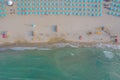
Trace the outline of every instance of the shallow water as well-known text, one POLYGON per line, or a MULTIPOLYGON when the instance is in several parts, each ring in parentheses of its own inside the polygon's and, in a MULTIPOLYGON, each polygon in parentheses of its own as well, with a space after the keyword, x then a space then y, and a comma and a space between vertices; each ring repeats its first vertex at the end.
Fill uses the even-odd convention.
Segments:
POLYGON ((20 51, 8 50, 0 52, 0 80, 120 80, 120 51, 118 50, 107 49, 95 48, 97 49, 91 48, 77 48, 66 47, 62 48, 58 48, 50 50, 26 50, 20 51))

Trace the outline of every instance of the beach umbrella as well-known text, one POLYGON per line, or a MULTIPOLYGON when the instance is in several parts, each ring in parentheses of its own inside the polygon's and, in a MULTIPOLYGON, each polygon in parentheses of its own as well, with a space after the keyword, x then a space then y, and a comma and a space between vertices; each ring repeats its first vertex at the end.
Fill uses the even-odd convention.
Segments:
POLYGON ((11 0, 7 0, 7 4, 8 6, 12 6, 14 2, 11 0))
POLYGON ((32 28, 35 28, 37 26, 34 24, 32 24, 32 28))

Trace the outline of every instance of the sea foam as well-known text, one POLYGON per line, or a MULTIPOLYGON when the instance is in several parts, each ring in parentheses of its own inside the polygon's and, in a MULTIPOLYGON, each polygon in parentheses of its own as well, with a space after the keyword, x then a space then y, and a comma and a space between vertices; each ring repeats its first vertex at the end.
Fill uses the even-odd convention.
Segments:
POLYGON ((44 48, 32 47, 14 47, 10 48, 0 48, 0 51, 10 50, 17 51, 30 50, 52 50, 49 48, 44 48))
POLYGON ((52 45, 60 48, 63 47, 67 47, 68 46, 69 47, 78 48, 79 46, 75 44, 67 43, 59 43, 52 45))
POLYGON ((96 47, 101 48, 109 48, 116 49, 120 49, 120 45, 107 44, 105 44, 99 43, 101 44, 96 44, 96 47))
POLYGON ((114 54, 112 52, 108 51, 103 51, 104 54, 106 58, 112 59, 114 56, 114 54))

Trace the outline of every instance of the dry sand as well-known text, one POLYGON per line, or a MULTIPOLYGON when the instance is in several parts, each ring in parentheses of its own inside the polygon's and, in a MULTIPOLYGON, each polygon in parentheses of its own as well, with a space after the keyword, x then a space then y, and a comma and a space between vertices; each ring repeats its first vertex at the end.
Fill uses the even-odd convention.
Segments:
POLYGON ((117 35, 120 42, 120 28, 119 24, 120 22, 120 18, 118 17, 113 16, 109 15, 106 14, 107 10, 103 9, 103 16, 101 17, 80 16, 75 16, 57 15, 21 15, 19 16, 15 14, 11 15, 9 14, 10 8, 7 8, 7 10, 8 16, 4 17, 5 18, 0 18, 0 32, 5 31, 9 32, 8 33, 8 38, 2 38, 2 35, 0 35, 0 44, 5 43, 23 42, 35 43, 40 42, 47 42, 52 38, 59 37, 63 39, 63 38, 68 41, 79 42, 112 42, 112 40, 108 34, 103 31, 102 30, 102 34, 95 34, 96 30, 97 32, 96 28, 103 26, 109 29, 109 31, 112 36, 117 35), (31 39, 34 38, 30 35, 30 31, 35 31, 36 35, 36 39, 35 40, 31 39), (53 27, 51 26, 56 25, 58 26, 58 32, 54 32, 52 29, 53 27), (35 24, 37 26, 34 28, 32 28, 31 24, 35 24), (92 32, 92 35, 87 35, 88 32, 92 32), (79 36, 82 36, 82 38, 80 41, 79 36))

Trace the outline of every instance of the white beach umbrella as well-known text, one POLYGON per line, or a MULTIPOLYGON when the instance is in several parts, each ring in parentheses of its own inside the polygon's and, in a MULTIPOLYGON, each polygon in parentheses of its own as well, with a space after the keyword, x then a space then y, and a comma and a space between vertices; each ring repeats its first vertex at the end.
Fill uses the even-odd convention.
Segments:
POLYGON ((8 6, 12 6, 13 5, 13 1, 12 0, 8 0, 7 3, 8 6))
POLYGON ((35 28, 37 26, 34 24, 32 24, 32 28, 35 28))

